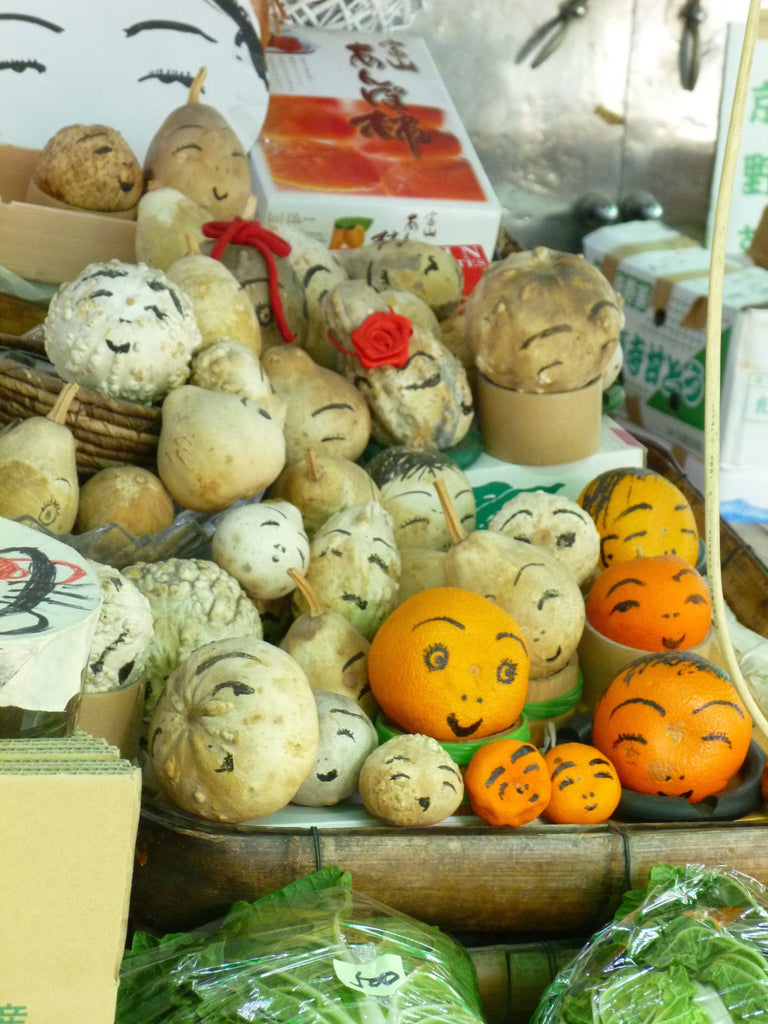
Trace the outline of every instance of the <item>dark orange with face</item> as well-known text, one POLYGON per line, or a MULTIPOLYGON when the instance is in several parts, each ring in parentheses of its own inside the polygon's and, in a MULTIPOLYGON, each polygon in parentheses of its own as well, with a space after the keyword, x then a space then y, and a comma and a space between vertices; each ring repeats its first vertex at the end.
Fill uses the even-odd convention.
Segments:
POLYGON ((637 659, 613 679, 598 701, 593 718, 592 743, 613 761, 623 786, 639 793, 684 797, 693 804, 721 790, 742 766, 751 741, 752 721, 735 687, 726 673, 709 661, 691 652, 648 654, 637 659))
POLYGON ((377 630, 368 655, 368 676, 372 692, 383 712, 404 729, 443 741, 481 738, 510 728, 520 715, 527 695, 530 657, 518 623, 492 600, 461 588, 439 587, 417 592, 397 607, 377 630))
POLYGON ((690 649, 700 644, 706 637, 711 625, 711 600, 706 582, 697 569, 682 557, 675 555, 661 555, 620 562, 605 569, 597 578, 590 589, 585 605, 587 621, 603 636, 639 651, 669 651, 690 649))
POLYGON ((621 784, 615 767, 610 759, 598 749, 588 744, 577 742, 556 744, 544 756, 552 784, 551 796, 543 815, 547 821, 557 824, 596 824, 607 820, 615 812, 621 797, 621 784))

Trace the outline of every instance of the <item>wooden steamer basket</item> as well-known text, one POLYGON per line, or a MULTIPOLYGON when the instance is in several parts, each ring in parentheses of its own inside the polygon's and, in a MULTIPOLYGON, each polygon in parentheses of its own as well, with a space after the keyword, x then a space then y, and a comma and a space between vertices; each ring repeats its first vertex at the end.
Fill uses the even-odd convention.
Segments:
MULTIPOLYGON (((81 386, 67 413, 66 424, 75 436, 77 467, 81 478, 86 478, 105 467, 126 463, 154 470, 161 423, 161 408, 108 397, 81 386)), ((20 419, 47 415, 65 383, 46 362, 41 328, 37 328, 20 337, 0 333, 0 428, 20 419)))

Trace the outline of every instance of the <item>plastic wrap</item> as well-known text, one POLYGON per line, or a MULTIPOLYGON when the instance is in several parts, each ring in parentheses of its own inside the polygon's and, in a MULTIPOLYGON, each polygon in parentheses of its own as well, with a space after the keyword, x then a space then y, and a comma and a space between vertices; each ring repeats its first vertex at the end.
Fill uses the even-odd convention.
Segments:
POLYGON ((431 1021, 455 1024, 482 1024, 483 1019, 475 969, 467 951, 444 933, 353 891, 349 874, 327 867, 253 903, 237 902, 221 923, 197 931, 158 938, 138 932, 121 966, 115 1024, 153 1024, 263 1022, 273 1024, 424 1024, 431 1021))
POLYGON ((768 890, 760 883, 733 869, 661 865, 651 870, 648 889, 627 893, 612 923, 597 933, 568 966, 559 972, 542 997, 531 1024, 757 1024, 768 1023, 768 890))

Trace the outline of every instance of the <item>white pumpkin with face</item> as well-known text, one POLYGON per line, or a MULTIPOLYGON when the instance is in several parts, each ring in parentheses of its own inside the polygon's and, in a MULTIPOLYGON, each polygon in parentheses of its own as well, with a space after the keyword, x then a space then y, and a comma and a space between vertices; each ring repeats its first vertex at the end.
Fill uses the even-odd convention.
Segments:
POLYGON ((293 505, 282 500, 243 503, 229 509, 216 526, 211 543, 211 555, 213 560, 237 580, 249 596, 257 600, 272 600, 285 596, 294 590, 295 584, 288 573, 289 568, 304 573, 309 561, 309 540, 303 526, 301 512, 293 505))
POLYGON ((318 713, 319 739, 315 764, 291 802, 307 806, 332 806, 350 797, 357 791, 360 771, 365 760, 378 744, 378 736, 374 724, 353 698, 317 689, 314 693, 318 713))
POLYGON ((501 507, 488 523, 488 529, 548 550, 573 577, 580 586, 590 579, 597 568, 600 555, 600 535, 591 516, 573 500, 541 490, 518 493, 501 507))
POLYGON ((474 530, 476 521, 476 503, 472 485, 463 470, 452 460, 441 452, 418 449, 405 446, 389 446, 372 459, 365 468, 379 488, 381 503, 394 519, 396 541, 400 549, 415 548, 445 551, 451 546, 451 536, 437 491, 434 485, 436 480, 442 480, 445 484, 451 503, 462 526, 468 532, 474 530))
POLYGON ((460 768, 434 738, 422 734, 408 733, 391 738, 376 748, 363 763, 359 778, 359 788, 362 802, 370 814, 390 825, 402 827, 424 826, 438 823, 455 812, 463 800, 464 786, 460 768))
POLYGON ((131 264, 116 260, 90 264, 71 282, 62 285, 51 300, 44 325, 46 354, 60 376, 107 396, 149 404, 157 401, 188 378, 192 355, 203 343, 189 299, 162 271, 144 264, 131 264))

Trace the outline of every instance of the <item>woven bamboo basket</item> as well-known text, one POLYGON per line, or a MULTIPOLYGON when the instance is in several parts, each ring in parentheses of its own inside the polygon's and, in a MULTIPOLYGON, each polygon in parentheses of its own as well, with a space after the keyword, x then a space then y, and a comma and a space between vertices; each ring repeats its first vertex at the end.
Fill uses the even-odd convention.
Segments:
MULTIPOLYGON (((161 423, 160 406, 145 406, 127 401, 110 398, 81 386, 69 409, 66 422, 75 437, 78 471, 83 479, 108 466, 127 463, 154 469, 157 447, 161 423)), ((0 427, 21 419, 48 414, 65 382, 50 368, 39 361, 45 358, 41 331, 32 331, 21 337, 0 333, 0 427)))

